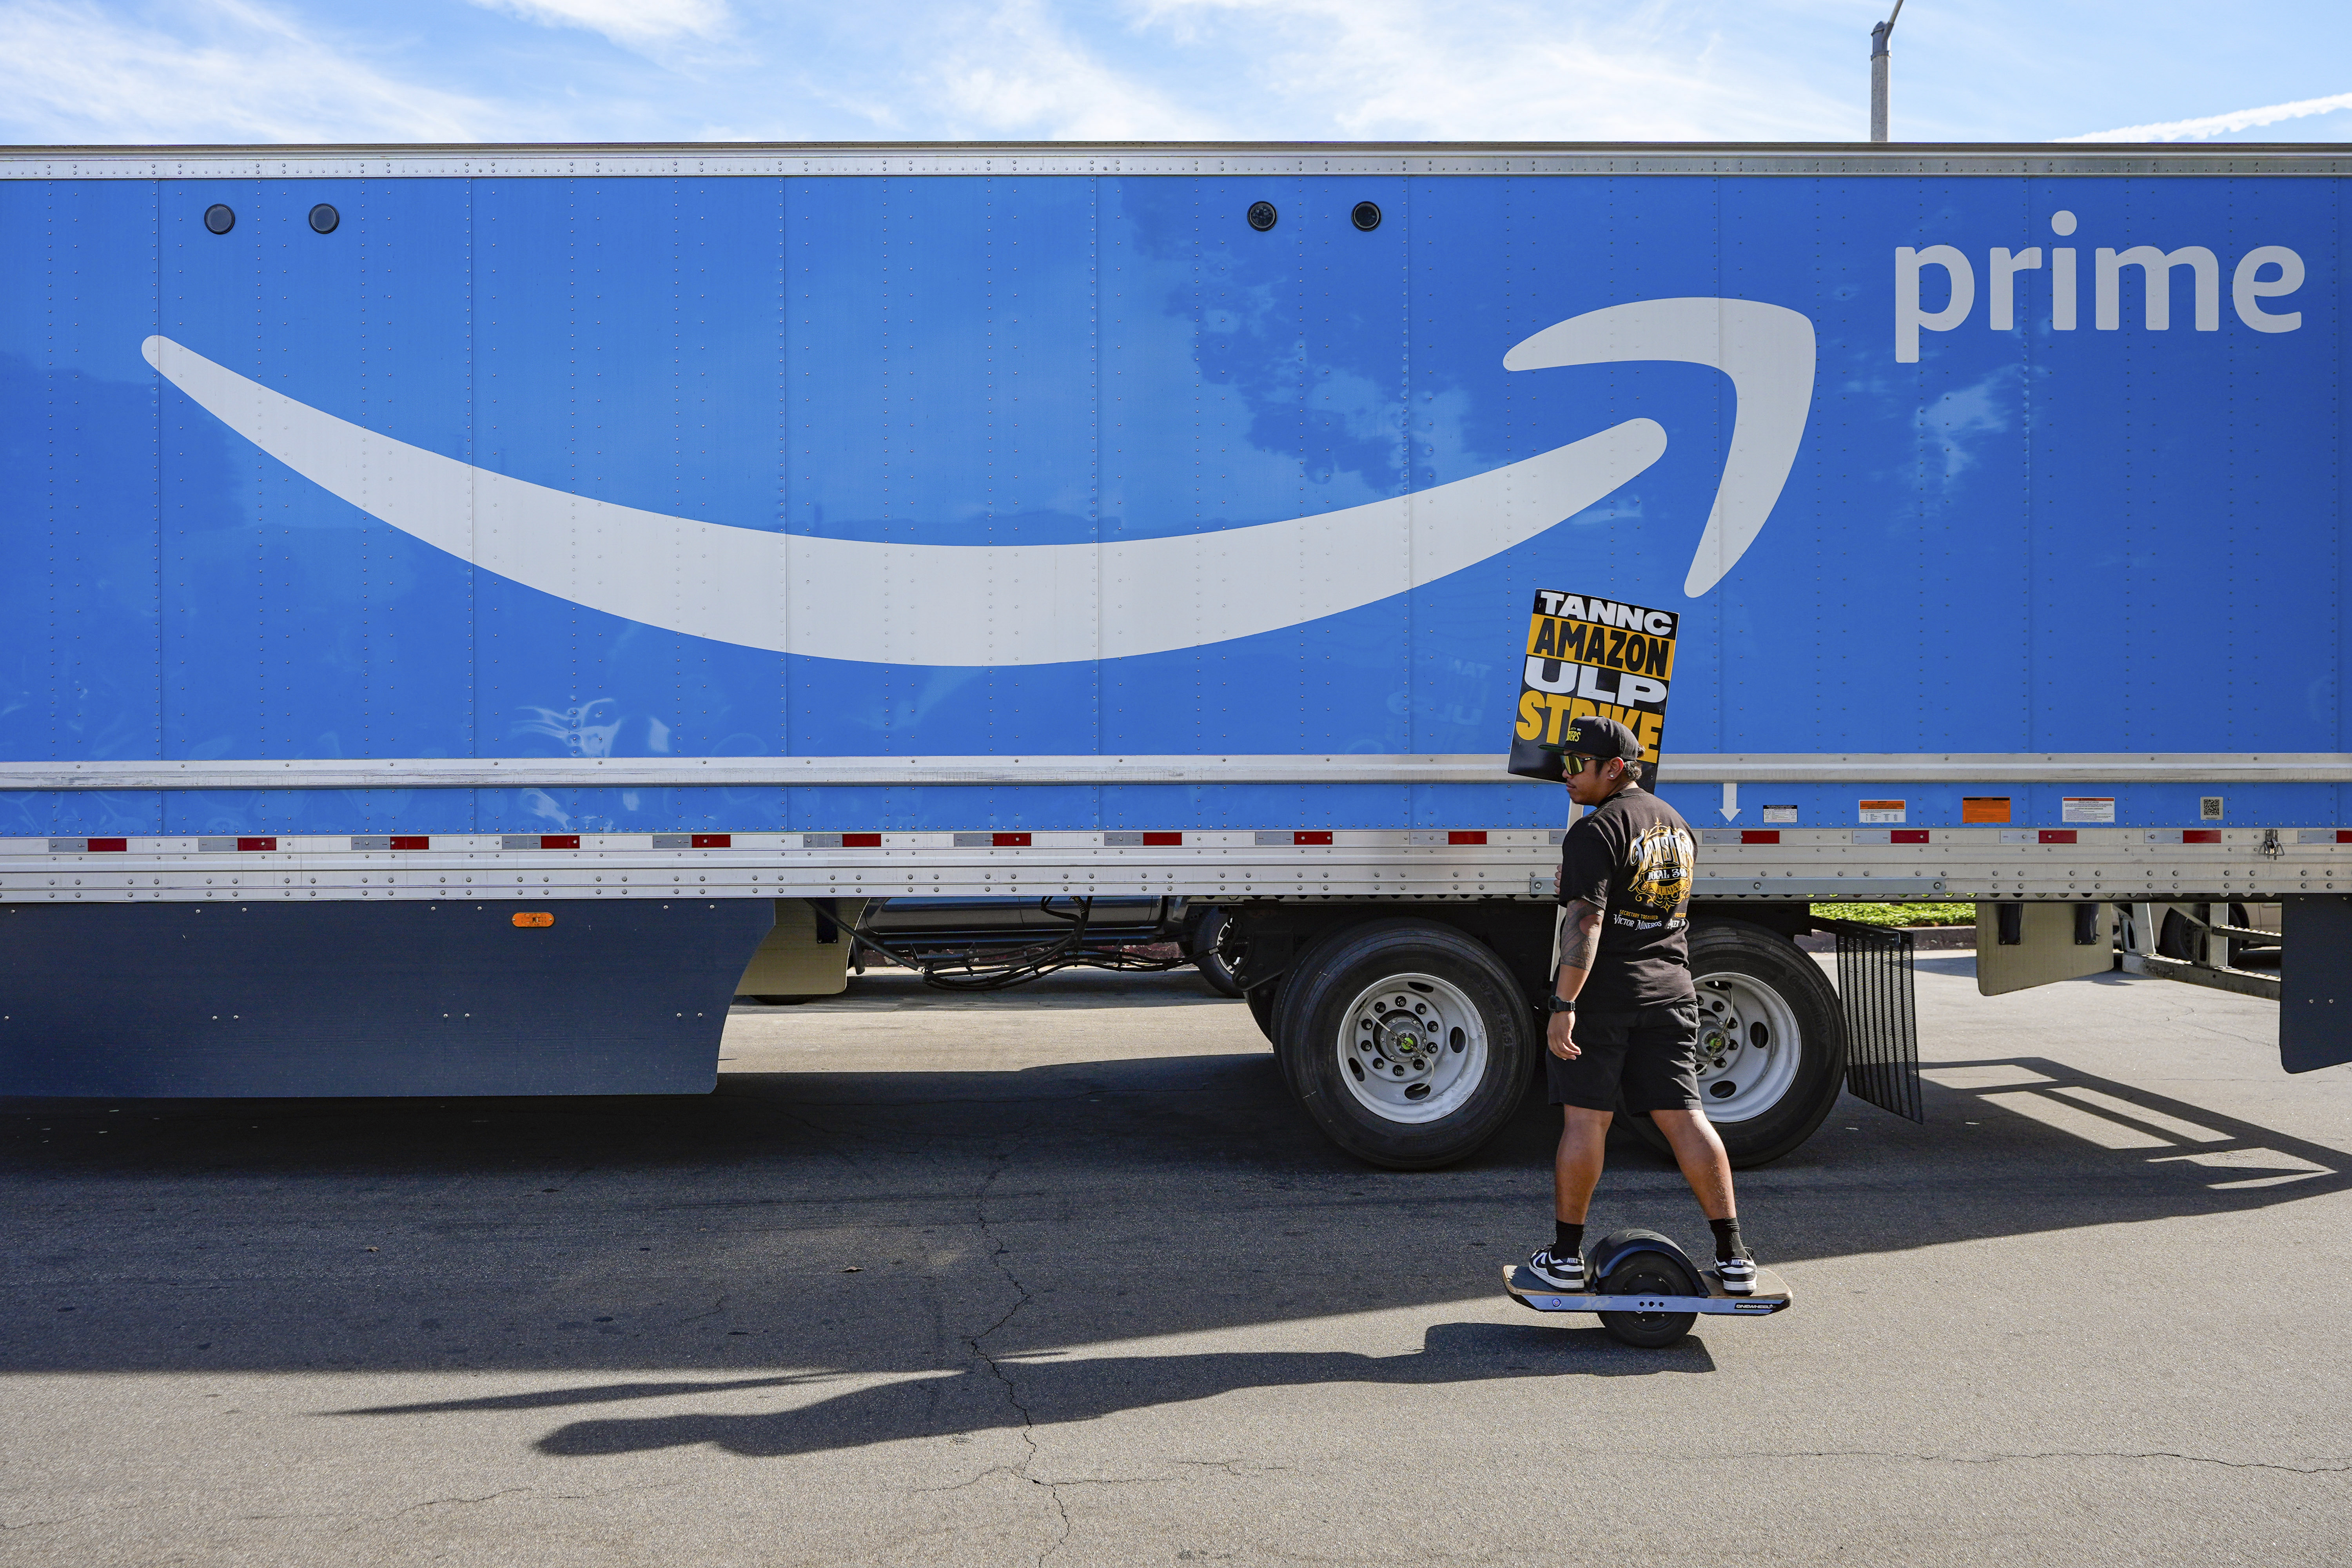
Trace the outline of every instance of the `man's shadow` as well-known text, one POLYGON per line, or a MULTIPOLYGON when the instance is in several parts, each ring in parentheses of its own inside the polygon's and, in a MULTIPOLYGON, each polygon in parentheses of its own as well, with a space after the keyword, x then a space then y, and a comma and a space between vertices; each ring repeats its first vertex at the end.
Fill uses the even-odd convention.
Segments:
MULTIPOLYGON (((832 1451, 897 1441, 1080 1422, 1134 1409, 1197 1401, 1240 1390, 1346 1384, 1406 1387, 1581 1374, 1610 1376, 1711 1373, 1717 1367, 1704 1342, 1694 1335, 1654 1352, 1631 1349, 1612 1340, 1587 1316, 1565 1316, 1521 1324, 1464 1322, 1433 1325, 1420 1352, 1384 1357, 1349 1352, 1244 1352, 1096 1357, 1035 1352, 978 1359, 970 1367, 868 1385, 788 1410, 746 1414, 695 1413, 577 1420, 553 1429, 535 1446, 547 1456, 588 1457, 709 1444, 747 1457, 774 1458, 832 1451)), ((825 1373, 738 1380, 598 1385, 505 1396, 348 1410, 344 1416, 393 1415, 529 1409, 806 1385, 825 1373)))

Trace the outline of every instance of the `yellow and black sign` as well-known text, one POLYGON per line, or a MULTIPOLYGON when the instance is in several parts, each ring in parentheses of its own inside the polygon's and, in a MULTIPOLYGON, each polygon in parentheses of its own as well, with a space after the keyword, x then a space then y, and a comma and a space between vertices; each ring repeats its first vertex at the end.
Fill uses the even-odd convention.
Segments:
POLYGON ((1656 764, 1673 670, 1678 618, 1675 614, 1595 596, 1539 590, 1535 596, 1508 769, 1511 773, 1557 782, 1565 776, 1560 759, 1563 729, 1575 718, 1596 714, 1623 723, 1640 740, 1644 763, 1656 764))

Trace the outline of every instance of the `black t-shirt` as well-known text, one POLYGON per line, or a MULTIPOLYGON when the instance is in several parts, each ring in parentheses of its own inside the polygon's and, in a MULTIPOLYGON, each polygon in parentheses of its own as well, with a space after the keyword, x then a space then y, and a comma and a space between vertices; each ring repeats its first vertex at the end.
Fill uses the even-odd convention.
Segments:
POLYGON ((1576 821, 1564 837, 1559 903, 1580 900, 1603 910, 1595 963, 1577 1001, 1586 1013, 1631 1010, 1688 1000, 1696 994, 1688 967, 1687 913, 1696 858, 1696 842, 1686 824, 1670 806, 1637 786, 1629 785, 1576 821))

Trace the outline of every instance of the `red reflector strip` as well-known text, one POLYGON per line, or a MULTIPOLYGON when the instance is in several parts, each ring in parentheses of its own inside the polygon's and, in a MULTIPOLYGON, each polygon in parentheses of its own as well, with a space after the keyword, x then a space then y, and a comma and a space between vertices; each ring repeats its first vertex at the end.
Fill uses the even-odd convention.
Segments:
POLYGON ((1453 830, 1448 833, 1447 842, 1451 846, 1485 846, 1487 841, 1487 834, 1483 830, 1453 830))
POLYGON ((1926 844, 1929 842, 1929 834, 1927 829, 1890 829, 1889 841, 1894 844, 1926 844))
POLYGON ((540 838, 540 847, 543 849, 576 849, 580 847, 580 838, 578 835, 541 835, 540 838))
POLYGON ((691 836, 691 847, 696 848, 731 847, 731 834, 697 834, 691 836))
POLYGON ((1027 832, 992 832, 991 837, 992 846, 998 847, 1029 847, 1032 843, 1032 835, 1027 832))
POLYGON ((2339 844, 2352 843, 2352 829, 2337 829, 2335 841, 2339 844))
POLYGON ((1168 831, 1147 831, 1142 834, 1142 844, 1147 847, 1169 847, 1181 846, 1183 839, 1182 832, 1168 831))
POLYGON ((2038 842, 2046 845, 2069 845, 2077 843, 2077 832, 2073 829, 2041 829, 2038 835, 2038 842))
POLYGON ((395 850, 424 850, 431 847, 429 836, 395 836, 389 838, 389 848, 395 850))
POLYGON ((2185 844, 2218 844, 2221 841, 2220 829, 2184 829, 2181 834, 2181 842, 2185 844))
POLYGON ((877 833, 845 833, 841 835, 841 847, 879 847, 881 844, 881 834, 877 833))
POLYGON ((1743 845, 1778 845, 1780 841, 1780 835, 1778 829, 1741 829, 1740 841, 1743 845))
POLYGON ((121 837, 93 837, 87 840, 86 852, 124 852, 127 847, 127 839, 121 837))
POLYGON ((278 846, 275 837, 241 837, 236 841, 238 851, 275 851, 278 846))
POLYGON ((1293 833, 1293 844, 1298 846, 1330 846, 1334 840, 1331 831, 1297 830, 1293 833))

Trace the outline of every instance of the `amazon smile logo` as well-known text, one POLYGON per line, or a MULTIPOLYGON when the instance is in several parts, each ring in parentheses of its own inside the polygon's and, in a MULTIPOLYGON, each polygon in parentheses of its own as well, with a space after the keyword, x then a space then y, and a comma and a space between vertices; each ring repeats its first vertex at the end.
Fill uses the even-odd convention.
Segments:
MULTIPOLYGON (((851 661, 921 666, 953 647, 957 665, 1015 666, 1129 657, 1186 648, 1273 631, 1360 607, 1460 572, 1530 539, 1618 489, 1664 456, 1666 433, 1654 420, 1635 418, 1528 459, 1410 495, 1297 519, 1197 535, 1109 542, 1036 545, 922 545, 824 539, 704 522, 594 500, 485 470, 369 430, 275 392, 159 335, 144 341, 146 361, 194 401, 275 459, 369 515, 476 566, 574 604, 662 628, 752 647, 851 661)), ((1763 527, 1787 480, 1809 413, 1815 366, 1814 331, 1807 316, 1776 305, 1731 299, 1678 298, 1616 305, 1556 323, 1510 349, 1503 363, 1512 372, 1642 361, 1709 364, 1731 378, 1738 408, 1723 474, 1684 587, 1696 598, 1731 570, 1763 527)))

